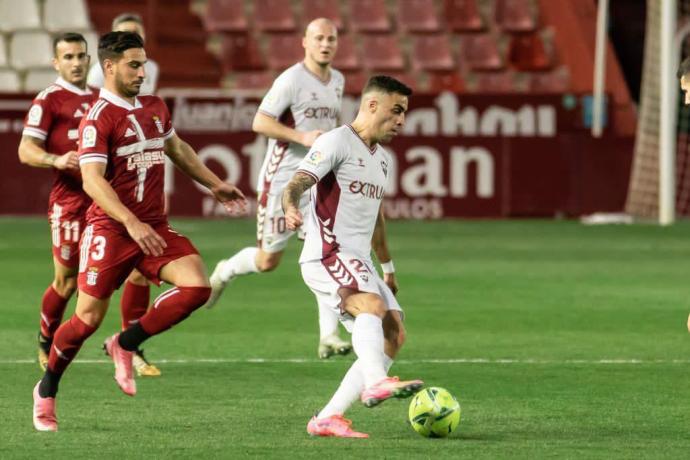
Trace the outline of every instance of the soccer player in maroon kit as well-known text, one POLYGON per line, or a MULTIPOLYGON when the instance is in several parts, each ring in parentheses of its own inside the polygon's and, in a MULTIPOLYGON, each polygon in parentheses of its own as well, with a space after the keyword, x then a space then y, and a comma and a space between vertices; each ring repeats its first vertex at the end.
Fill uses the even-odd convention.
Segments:
POLYGON ((86 86, 87 73, 90 60, 87 51, 87 43, 82 35, 77 33, 65 33, 56 37, 53 44, 54 52, 53 65, 59 76, 54 84, 45 89, 36 96, 26 117, 18 153, 21 162, 35 167, 54 168, 54 180, 49 199, 49 217, 52 233, 52 246, 54 269, 54 279, 43 295, 41 306, 38 358, 40 367, 45 370, 54 334, 61 322, 67 303, 77 288, 78 256, 78 246, 81 233, 84 229, 86 211, 91 203, 90 197, 83 191, 77 156, 78 125, 86 114, 91 104, 98 96, 86 86))
POLYGON ((84 190, 94 200, 87 213, 87 227, 81 239, 78 282, 79 294, 75 314, 58 328, 51 348, 46 373, 33 389, 33 424, 38 431, 57 431, 55 400, 61 376, 84 342, 99 326, 106 312, 111 295, 135 267, 150 280, 168 282, 175 287, 160 295, 145 315, 136 323, 106 340, 105 346, 115 365, 115 379, 123 392, 132 396, 137 392, 132 372, 132 353, 145 340, 168 329, 183 320, 208 300, 210 288, 201 257, 188 239, 170 228, 164 210, 163 193, 164 155, 169 156, 179 169, 204 186, 231 211, 240 211, 246 204, 243 194, 233 185, 225 183, 200 162, 193 149, 176 135, 165 103, 156 96, 137 96, 144 78, 146 57, 141 36, 130 32, 111 32, 100 37, 98 55, 106 79, 100 96, 80 125, 78 154, 84 190))

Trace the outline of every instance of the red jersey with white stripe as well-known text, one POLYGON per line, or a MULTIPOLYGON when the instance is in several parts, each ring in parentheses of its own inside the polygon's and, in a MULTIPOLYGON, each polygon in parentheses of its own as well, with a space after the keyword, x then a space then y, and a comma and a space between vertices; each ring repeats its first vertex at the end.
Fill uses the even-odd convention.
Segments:
MULTIPOLYGON (((78 132, 79 124, 88 111, 90 106, 97 98, 97 94, 89 88, 83 89, 71 84, 62 78, 58 78, 55 83, 39 93, 34 99, 25 119, 22 135, 31 137, 44 141, 44 149, 49 153, 61 156, 68 152, 77 150, 78 132)), ((51 204, 57 202, 64 206, 74 209, 81 207, 88 206, 91 200, 82 189, 80 171, 66 171, 54 169, 54 181, 50 196, 51 204)))
MULTIPOLYGON (((151 224, 165 221, 163 192, 165 155, 164 150, 165 141, 174 135, 168 108, 160 98, 155 96, 143 96, 135 98, 134 105, 105 89, 101 89, 99 98, 82 122, 79 129, 79 160, 81 165, 93 162, 99 162, 107 164, 105 177, 117 194, 120 201, 142 221, 151 224)), ((116 222, 94 202, 87 212, 87 223, 116 222)))
POLYGON ((301 263, 325 259, 338 252, 346 253, 366 261, 371 261, 371 240, 387 182, 387 176, 390 159, 388 154, 378 143, 370 148, 348 124, 319 136, 304 159, 299 166, 298 171, 308 174, 318 181, 311 191, 310 211, 304 216, 306 225, 306 238, 300 259, 301 263))

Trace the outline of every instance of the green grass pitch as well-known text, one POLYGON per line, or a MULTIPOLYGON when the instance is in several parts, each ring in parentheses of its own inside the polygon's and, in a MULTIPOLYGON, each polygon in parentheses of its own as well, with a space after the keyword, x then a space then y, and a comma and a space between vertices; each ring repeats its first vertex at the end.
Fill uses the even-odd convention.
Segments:
MULTIPOLYGON (((687 458, 690 447, 690 338, 685 325, 690 306, 690 223, 664 228, 648 225, 587 227, 574 222, 528 221, 389 222, 389 239, 401 283, 400 300, 407 314, 408 340, 391 373, 425 380, 427 384, 446 388, 458 397, 463 410, 460 428, 448 439, 424 439, 406 424, 407 402, 391 401, 371 410, 356 404, 349 413, 356 429, 370 433, 370 440, 309 438, 304 428, 311 415, 328 400, 353 358, 316 360, 317 322, 313 298, 301 280, 296 262, 300 244, 294 241, 276 273, 242 278, 231 284, 216 309, 198 311, 184 323, 145 344, 147 355, 163 369, 161 378, 139 379, 136 398, 123 396, 112 378, 113 370, 100 351, 101 344, 119 325, 119 294, 115 295, 105 323, 84 346, 77 361, 64 376, 58 400, 60 433, 35 433, 31 423, 31 389, 41 374, 34 360, 40 296, 51 278, 50 235, 45 219, 2 218, 0 246, 0 458, 408 458, 687 458)), ((173 226, 193 239, 211 270, 217 261, 254 242, 252 221, 214 220, 174 220, 173 226)))

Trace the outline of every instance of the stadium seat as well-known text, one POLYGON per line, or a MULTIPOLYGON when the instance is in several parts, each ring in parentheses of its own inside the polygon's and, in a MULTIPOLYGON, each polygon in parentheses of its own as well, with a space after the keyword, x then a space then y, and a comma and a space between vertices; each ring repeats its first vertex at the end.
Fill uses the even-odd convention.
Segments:
POLYGON ((25 92, 36 93, 46 88, 56 81, 57 75, 55 70, 51 67, 45 67, 47 68, 33 69, 29 70, 26 75, 23 88, 25 92))
POLYGON ((338 49, 333 64, 334 67, 339 70, 355 70, 361 68, 361 62, 351 33, 346 35, 340 35, 338 38, 338 49))
POLYGON ((304 59, 304 49, 302 46, 302 34, 296 33, 292 34, 273 34, 268 36, 268 43, 267 54, 268 68, 276 70, 283 70, 304 59))
POLYGON ((53 59, 52 40, 49 34, 45 32, 17 32, 13 34, 10 46, 10 63, 12 67, 21 70, 29 68, 43 67, 53 59))
POLYGON ((535 32, 513 34, 511 37, 507 54, 507 60, 510 65, 517 70, 524 71, 541 71, 548 70, 552 65, 551 59, 547 52, 543 41, 539 33, 535 32))
POLYGON ((152 56, 160 66, 159 87, 186 87, 190 86, 219 87, 221 72, 217 60, 204 50, 192 45, 184 46, 178 45, 156 48, 152 56), (191 61, 195 65, 188 65, 191 61))
POLYGON ((461 42, 460 52, 463 64, 468 66, 473 70, 492 71, 502 69, 504 66, 497 44, 493 36, 487 32, 480 34, 474 34, 464 35, 461 42))
POLYGON ((566 67, 560 67, 549 72, 539 72, 527 74, 528 82, 528 91, 536 93, 542 92, 549 93, 563 93, 571 90, 571 80, 570 73, 566 67))
POLYGON ((41 24, 39 6, 36 0, 0 0, 0 31, 5 32, 10 32, 15 30, 28 29, 41 29, 41 24))
POLYGON ((221 40, 221 45, 220 60, 223 66, 223 72, 239 70, 261 70, 265 68, 265 63, 258 44, 252 35, 248 34, 236 35, 224 35, 221 40))
POLYGON ((189 4, 189 0, 165 0, 165 7, 155 9, 151 23, 156 25, 154 29, 149 26, 147 40, 154 43, 159 46, 167 46, 173 44, 178 44, 182 46, 186 46, 192 43, 199 47, 201 52, 205 46, 208 36, 200 18, 190 10, 189 4))
POLYGON ((337 0, 302 0, 302 21, 303 29, 311 21, 316 18, 324 17, 330 19, 335 25, 339 32, 345 31, 345 23, 340 11, 340 2, 337 0))
POLYGON ((358 71, 347 71, 343 72, 345 79, 345 92, 349 94, 353 94, 357 95, 360 94, 369 77, 369 75, 365 72, 360 70, 358 71))
POLYGON ((274 72, 268 71, 257 71, 253 72, 238 72, 231 75, 233 89, 258 90, 267 90, 272 86, 275 76, 274 72))
POLYGON ((477 0, 445 0, 444 5, 444 18, 451 31, 460 32, 476 32, 484 29, 484 23, 477 4, 477 0))
POLYGON ((468 74, 466 78, 468 90, 474 93, 509 93, 516 92, 517 88, 514 73, 507 71, 500 71, 496 72, 480 72, 472 74, 468 74))
POLYGON ((413 37, 413 43, 411 60, 413 67, 418 70, 451 70, 456 66, 451 51, 447 34, 440 35, 421 35, 413 37))
POLYGON ((5 92, 9 93, 18 92, 21 90, 20 79, 16 71, 9 69, 0 69, 0 92, 5 92))
POLYGON ((43 22, 44 26, 47 30, 52 32, 61 31, 87 30, 91 27, 89 19, 89 14, 86 6, 84 0, 45 0, 43 14, 44 21, 43 22))
POLYGON ((523 32, 532 31, 536 29, 535 13, 532 9, 531 0, 495 0, 494 13, 494 19, 497 25, 505 32, 523 32))
POLYGON ((407 0, 398 3, 397 12, 398 24, 402 31, 409 32, 427 33, 432 32, 437 32, 442 29, 436 12, 434 0, 407 0))
POLYGON ((203 21, 205 29, 210 32, 246 32, 249 26, 245 10, 244 0, 207 0, 206 7, 203 17, 203 21))
POLYGON ((291 2, 283 0, 256 0, 254 3, 254 24, 258 30, 266 32, 290 32, 296 30, 296 24, 293 12, 291 6, 291 2))
POLYGON ((429 91, 433 92, 450 91, 458 93, 465 91, 465 83, 463 77, 456 71, 451 72, 430 72, 428 76, 428 87, 429 91))
POLYGON ((391 25, 384 0, 351 0, 347 2, 350 9, 350 25, 353 30, 359 32, 387 32, 391 30, 391 25))
POLYGON ((366 69, 373 70, 403 70, 405 65, 401 49, 396 36, 384 34, 376 34, 372 35, 366 35, 362 36, 363 61, 363 65, 366 69))

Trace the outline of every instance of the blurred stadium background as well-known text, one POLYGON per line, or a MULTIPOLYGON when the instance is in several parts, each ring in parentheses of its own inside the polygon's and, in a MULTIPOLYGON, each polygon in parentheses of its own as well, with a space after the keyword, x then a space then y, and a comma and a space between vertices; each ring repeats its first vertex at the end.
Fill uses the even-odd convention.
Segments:
MULTIPOLYGON (((0 317, 0 380, 7 383, 0 404, 0 458, 35 458, 41 450, 56 457, 285 458, 353 457, 358 458, 684 458, 688 453, 687 427, 690 421, 686 319, 690 303, 688 223, 680 221, 671 228, 645 224, 660 221, 661 177, 670 177, 674 213, 683 218, 690 213, 690 178, 687 172, 690 112, 681 106, 674 68, 661 79, 664 4, 675 7, 671 32, 682 30, 690 10, 687 0, 215 0, 0 0, 0 229, 0 317), (457 434, 444 442, 421 439, 405 425, 406 404, 394 402, 372 412, 356 406, 350 416, 372 438, 364 443, 307 438, 306 421, 330 395, 351 359, 316 360, 317 327, 313 301, 295 268, 300 244, 290 244, 285 262, 273 275, 236 280, 215 310, 198 312, 182 325, 147 344, 148 357, 164 371, 160 379, 141 379, 137 399, 125 401, 112 382, 111 368, 98 347, 118 326, 117 293, 105 323, 84 347, 61 392, 61 433, 52 439, 32 431, 29 417, 30 389, 40 375, 34 354, 40 295, 52 273, 46 205, 51 183, 50 171, 22 166, 15 156, 25 114, 35 93, 53 81, 51 35, 64 30, 85 32, 94 59, 98 34, 108 31, 113 17, 128 10, 144 17, 148 55, 160 65, 159 92, 172 109, 176 129, 214 171, 238 183, 251 197, 267 141, 249 130, 259 101, 278 73, 304 57, 299 41, 305 24, 314 17, 327 16, 340 26, 339 48, 334 66, 346 74, 345 123, 356 113, 358 91, 371 73, 390 73, 415 88, 404 133, 390 144, 396 160, 386 202, 391 246, 401 282, 409 339, 394 370, 402 375, 417 375, 458 395, 464 416, 457 434), (607 11, 604 24, 602 135, 594 137, 598 6, 607 11), (662 88, 672 89, 674 163, 662 175, 662 88), (580 217, 589 222, 628 222, 629 215, 646 223, 626 226, 583 226, 580 217)), ((254 219, 224 220, 224 211, 187 179, 170 171, 172 224, 191 238, 209 266, 254 241, 254 219)), ((685 54, 684 36, 678 35, 671 54, 685 54)))

